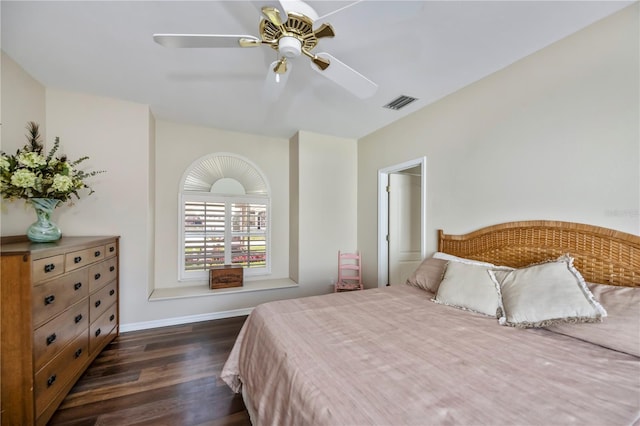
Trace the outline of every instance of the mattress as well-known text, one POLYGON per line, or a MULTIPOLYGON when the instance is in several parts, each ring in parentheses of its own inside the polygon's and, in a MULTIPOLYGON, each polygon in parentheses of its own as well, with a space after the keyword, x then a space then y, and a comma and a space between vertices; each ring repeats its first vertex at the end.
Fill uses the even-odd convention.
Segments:
POLYGON ((258 306, 248 318, 223 369, 222 378, 234 391, 243 393, 251 401, 252 421, 258 425, 397 425, 482 424, 537 425, 564 424, 595 425, 628 425, 640 422, 640 358, 545 329, 523 329, 500 326, 494 318, 431 302, 432 294, 407 285, 271 302, 258 306))

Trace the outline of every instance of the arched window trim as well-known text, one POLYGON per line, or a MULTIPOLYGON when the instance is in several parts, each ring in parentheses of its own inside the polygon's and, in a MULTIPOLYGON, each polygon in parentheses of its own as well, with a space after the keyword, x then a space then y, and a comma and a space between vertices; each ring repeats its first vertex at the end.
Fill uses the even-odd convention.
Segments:
MULTIPOLYGON (((178 242, 179 247, 178 276, 179 281, 200 281, 208 279, 208 269, 200 270, 186 270, 186 206, 188 202, 203 203, 221 203, 225 205, 226 213, 230 212, 231 205, 246 205, 251 204, 264 205, 266 212, 265 252, 266 260, 264 267, 245 267, 244 272, 245 278, 262 275, 271 274, 271 218, 270 187, 265 175, 257 165, 245 157, 227 152, 218 152, 203 156, 193 161, 183 174, 180 183, 178 206, 179 235, 178 242), (198 168, 198 178, 202 181, 196 185, 202 188, 209 184, 209 189, 216 179, 231 177, 244 185, 246 194, 217 194, 201 190, 188 190, 187 178, 193 180, 194 172, 198 168), (216 164, 215 158, 226 157, 227 162, 223 164, 216 164), (234 162, 237 167, 233 167, 234 162)), ((225 241, 232 241, 231 233, 227 234, 228 229, 225 229, 225 241)), ((231 259, 231 253, 227 254, 229 246, 225 246, 225 260, 231 259)), ((228 226, 233 215, 229 214, 229 218, 225 218, 228 226)))

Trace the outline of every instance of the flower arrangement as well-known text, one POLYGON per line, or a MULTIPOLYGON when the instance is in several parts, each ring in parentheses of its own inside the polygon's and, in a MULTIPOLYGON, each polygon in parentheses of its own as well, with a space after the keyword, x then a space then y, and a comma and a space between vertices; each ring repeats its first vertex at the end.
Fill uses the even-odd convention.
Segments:
POLYGON ((9 155, 0 150, 0 195, 7 200, 42 198, 54 199, 63 202, 69 201, 73 194, 78 200, 80 197, 78 191, 87 188, 90 196, 94 191, 85 183, 85 179, 104 172, 100 171, 86 172, 75 168, 90 157, 84 156, 70 163, 65 155, 55 156, 60 144, 58 136, 50 152, 45 156, 43 152, 44 146, 40 139, 39 126, 36 122, 29 122, 26 127, 28 131, 27 137, 28 143, 14 155, 9 155))

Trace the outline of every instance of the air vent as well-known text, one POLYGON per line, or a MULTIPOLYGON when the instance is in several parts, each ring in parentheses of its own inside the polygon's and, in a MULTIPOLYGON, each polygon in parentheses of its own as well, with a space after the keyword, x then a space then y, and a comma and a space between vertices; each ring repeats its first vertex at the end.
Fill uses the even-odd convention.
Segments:
POLYGON ((409 97, 411 96, 402 95, 383 106, 386 108, 396 110, 400 110, 400 109, 417 100, 417 98, 409 97))

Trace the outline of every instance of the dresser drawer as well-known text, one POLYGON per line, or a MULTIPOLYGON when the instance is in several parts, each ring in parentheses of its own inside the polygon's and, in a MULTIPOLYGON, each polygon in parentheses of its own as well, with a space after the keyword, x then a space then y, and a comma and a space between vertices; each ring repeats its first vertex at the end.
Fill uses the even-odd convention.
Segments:
POLYGON ((88 270, 83 269, 44 283, 41 285, 34 287, 32 300, 33 310, 33 319, 34 327, 37 327, 59 313, 88 295, 89 291, 88 270))
POLYGON ((117 281, 114 280, 95 293, 90 296, 89 308, 90 322, 94 322, 101 315, 117 300, 117 281))
POLYGON ((39 417, 63 387, 83 366, 88 359, 88 333, 83 333, 78 336, 52 360, 36 373, 34 386, 35 396, 36 417, 39 417))
POLYGON ((115 327, 118 321, 117 314, 117 304, 113 304, 97 319, 90 325, 89 340, 89 349, 92 354, 97 350, 99 350, 112 333, 112 330, 115 334, 115 327))
POLYGON ((88 320, 89 308, 85 300, 74 305, 56 317, 35 330, 33 343, 34 353, 34 363, 36 371, 40 368, 66 346, 77 336, 81 333, 86 332, 89 322, 88 320))
POLYGON ((105 258, 105 245, 100 245, 102 246, 97 246, 87 249, 72 252, 65 254, 65 267, 67 271, 73 270, 90 264, 101 260, 105 258))
POLYGON ((89 291, 93 292, 95 291, 116 278, 118 273, 117 269, 118 261, 116 257, 105 260, 98 264, 89 267, 89 278, 90 286, 89 291))
POLYGON ((33 261, 33 267, 32 271, 34 283, 49 279, 62 274, 65 272, 64 263, 64 255, 59 255, 36 260, 33 261))
POLYGON ((108 243, 105 248, 105 257, 112 257, 118 254, 117 251, 117 246, 116 242, 112 242, 114 243, 108 243))

